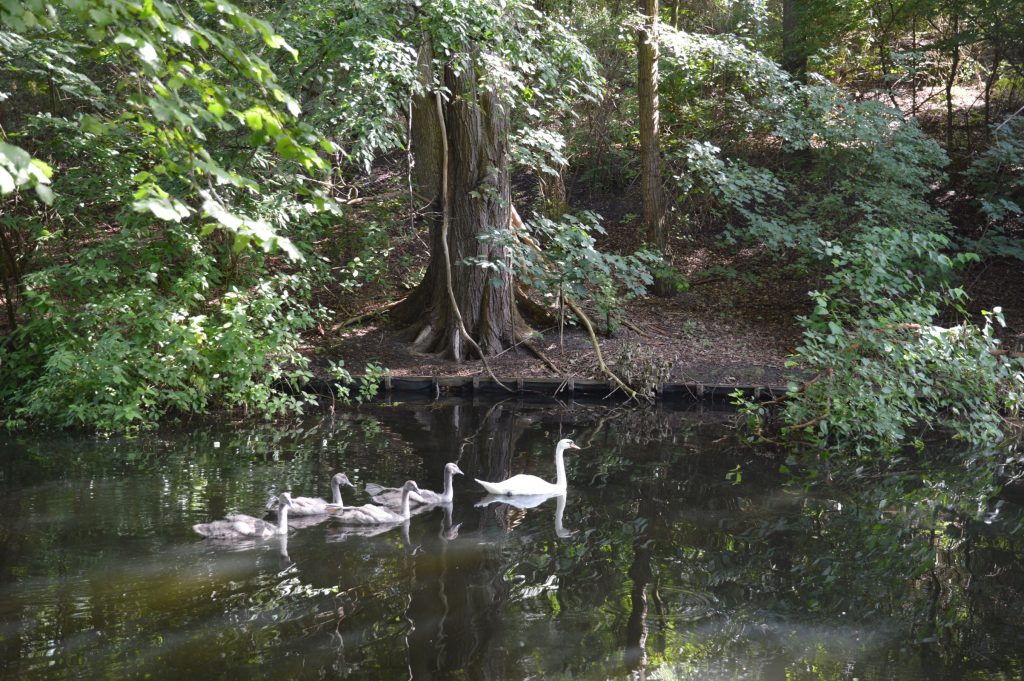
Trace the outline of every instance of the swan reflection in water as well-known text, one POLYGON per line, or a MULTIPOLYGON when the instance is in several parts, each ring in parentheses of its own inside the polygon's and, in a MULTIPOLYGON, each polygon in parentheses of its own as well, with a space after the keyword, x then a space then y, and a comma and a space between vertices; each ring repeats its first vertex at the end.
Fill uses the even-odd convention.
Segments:
POLYGON ((321 524, 329 520, 330 516, 325 514, 326 515, 312 515, 295 518, 288 517, 288 525, 290 529, 295 530, 303 529, 321 524))
POLYGON ((326 529, 325 539, 329 543, 333 543, 342 542, 355 537, 362 537, 369 538, 389 532, 399 527, 407 527, 408 523, 393 525, 349 525, 345 526, 337 525, 332 525, 326 529))
POLYGON ((526 509, 536 508, 553 497, 556 501, 556 506, 554 516, 554 528, 556 536, 560 538, 567 538, 573 535, 576 531, 566 529, 563 524, 563 517, 567 499, 565 492, 544 494, 510 496, 502 494, 489 494, 476 503, 475 507, 484 508, 493 504, 505 505, 505 509, 495 509, 499 516, 499 520, 506 533, 512 531, 524 518, 526 509))
MULTIPOLYGON (((415 552, 416 548, 412 544, 409 533, 410 525, 410 519, 402 523, 394 525, 333 525, 326 530, 325 540, 329 543, 336 543, 343 542, 356 537, 370 538, 398 529, 401 533, 403 545, 407 551, 415 552)), ((452 515, 453 505, 449 503, 429 506, 425 510, 431 510, 439 508, 444 512, 437 536, 445 544, 458 538, 461 523, 453 524, 452 515)))
MULTIPOLYGON (((289 554, 289 536, 286 532, 265 540, 248 537, 207 537, 196 544, 205 550, 209 550, 209 554, 221 556, 225 554, 254 554, 258 556, 262 552, 273 548, 276 544, 278 569, 281 573, 289 570, 296 565, 289 554)), ((222 562, 218 557, 219 566, 214 569, 218 571, 231 571, 240 569, 241 563, 222 562)))
POLYGON ((460 523, 453 525, 452 516, 453 507, 451 503, 441 505, 443 516, 441 526, 438 535, 439 539, 443 542, 442 546, 458 538, 459 534, 459 530, 462 524, 460 523))

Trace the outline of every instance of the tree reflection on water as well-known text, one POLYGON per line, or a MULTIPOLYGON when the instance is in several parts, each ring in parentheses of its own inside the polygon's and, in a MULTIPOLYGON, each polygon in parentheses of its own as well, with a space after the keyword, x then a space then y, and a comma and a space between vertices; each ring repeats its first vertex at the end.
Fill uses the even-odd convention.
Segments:
POLYGON ((556 407, 513 401, 484 404, 430 402, 372 406, 331 419, 265 427, 209 424, 128 439, 91 439, 66 435, 17 436, 0 444, 0 663, 15 678, 246 676, 293 678, 611 678, 983 678, 1020 672, 1024 585, 1019 506, 1008 500, 987 503, 996 476, 977 470, 954 470, 936 453, 889 472, 800 469, 801 478, 781 471, 777 453, 745 447, 730 436, 731 414, 570 404, 556 407), (275 488, 328 497, 327 480, 335 470, 346 470, 357 484, 415 479, 436 490, 448 460, 462 467, 454 505, 437 507, 397 527, 352 529, 319 519, 297 524, 287 538, 222 546, 196 540, 189 525, 234 511, 254 512, 275 488), (471 479, 501 479, 522 471, 553 478, 552 446, 561 437, 573 437, 584 449, 567 457, 570 492, 547 499, 486 499, 471 479))

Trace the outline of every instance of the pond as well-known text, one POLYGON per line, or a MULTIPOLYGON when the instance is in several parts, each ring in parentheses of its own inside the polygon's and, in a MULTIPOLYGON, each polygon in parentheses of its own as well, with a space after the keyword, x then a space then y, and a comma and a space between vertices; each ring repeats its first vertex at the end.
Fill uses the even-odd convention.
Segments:
POLYGON ((788 482, 775 458, 737 443, 731 413, 699 409, 440 401, 381 404, 288 424, 192 423, 132 438, 100 438, 51 433, 3 437, 0 451, 0 677, 14 679, 181 678, 368 679, 990 679, 1021 678, 1024 667, 1024 572, 1018 508, 1009 503, 985 523, 903 511, 870 495, 806 493, 788 482), (270 492, 329 497, 329 476, 343 470, 356 484, 345 503, 366 504, 365 482, 399 485, 408 478, 439 491, 448 460, 461 466, 453 504, 416 515, 407 523, 374 535, 324 521, 295 522, 287 537, 223 543, 199 538, 191 525, 239 512, 262 516, 270 492), (483 494, 473 478, 495 480, 523 471, 554 479, 553 446, 561 437, 573 437, 582 449, 568 453, 569 492, 527 509, 500 503, 479 507, 483 494))

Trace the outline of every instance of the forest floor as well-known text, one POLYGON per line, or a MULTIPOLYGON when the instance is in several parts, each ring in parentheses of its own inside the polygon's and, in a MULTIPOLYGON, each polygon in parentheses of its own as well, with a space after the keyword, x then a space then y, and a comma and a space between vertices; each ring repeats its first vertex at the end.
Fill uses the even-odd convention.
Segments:
MULTIPOLYGON (((819 282, 793 277, 785 264, 752 249, 722 247, 714 235, 693 235, 672 245, 673 263, 690 282, 690 290, 670 298, 645 297, 627 302, 620 314, 625 323, 607 335, 605 321, 594 317, 601 353, 612 370, 625 369, 623 362, 662 361, 672 363, 668 382, 726 385, 783 386, 789 378, 799 375, 799 369, 785 366, 802 338, 797 317, 810 311, 809 291, 819 286, 819 282)), ((396 376, 486 376, 486 370, 480 361, 457 362, 411 351, 409 344, 397 339, 398 330, 383 316, 336 329, 314 343, 320 348, 313 365, 322 371, 327 361, 341 359, 352 374, 360 374, 367 363, 376 362, 396 376)), ((588 333, 578 326, 566 326, 561 337, 555 325, 539 329, 534 343, 559 370, 557 374, 525 347, 514 348, 488 361, 498 378, 566 377, 603 379, 588 333)), ((967 280, 976 311, 1001 304, 1009 326, 999 334, 1015 346, 1024 345, 1024 262, 971 272, 967 280)), ((605 248, 622 252, 630 250, 628 241, 637 230, 625 220, 611 223, 605 248)), ((388 296, 379 290, 366 290, 362 306, 358 303, 348 309, 362 312, 379 306, 388 296)), ((355 314, 339 314, 336 323, 355 314)))
MULTIPOLYGON (((628 301, 621 313, 622 323, 609 336, 604 320, 594 319, 601 353, 613 370, 624 361, 637 362, 639 357, 671 362, 670 382, 728 385, 785 385, 787 355, 792 353, 801 336, 794 317, 809 310, 807 295, 791 282, 763 277, 756 283, 712 275, 701 277, 690 290, 667 299, 649 297, 628 301), (631 359, 622 359, 628 351, 631 359)), ((411 351, 409 344, 396 339, 397 331, 386 319, 377 319, 340 331, 330 344, 330 357, 343 359, 348 370, 358 374, 369 361, 378 363, 394 375, 439 376, 487 375, 481 361, 456 362, 411 351)), ((556 373, 525 347, 514 348, 488 360, 492 369, 499 378, 540 377, 603 378, 588 334, 580 326, 566 326, 560 337, 558 326, 535 330, 542 334, 532 342, 561 372, 556 373)), ((707 271, 712 264, 726 265, 741 273, 766 266, 755 254, 740 251, 726 263, 710 249, 698 248, 676 264, 684 275, 707 271)))
MULTIPOLYGON (((795 318, 810 311, 807 281, 791 281, 771 257, 748 248, 723 248, 716 233, 693 233, 674 239, 669 248, 673 266, 689 281, 689 290, 669 298, 644 297, 625 302, 609 335, 607 321, 584 305, 593 322, 604 361, 619 374, 622 363, 655 362, 672 364, 666 382, 735 385, 779 386, 786 384, 786 360, 799 342, 801 332, 795 318)), ((352 374, 358 376, 369 362, 378 364, 397 376, 487 376, 486 369, 479 360, 458 362, 412 351, 408 343, 397 338, 399 330, 384 315, 347 326, 343 320, 380 306, 383 301, 399 299, 408 292, 394 287, 417 258, 425 266, 425 245, 413 238, 390 253, 391 266, 383 284, 366 288, 346 298, 346 313, 339 312, 325 338, 311 339, 314 371, 321 374, 329 361, 341 359, 352 374)), ((556 372, 524 346, 514 347, 487 361, 496 376, 503 379, 550 377, 604 380, 589 334, 580 326, 566 324, 561 333, 556 322, 535 330, 534 345, 560 370, 556 372)), ((606 252, 629 253, 640 247, 639 196, 629 192, 621 196, 603 194, 569 197, 574 211, 584 208, 601 214, 607 234, 599 238, 598 248, 606 252)), ((515 203, 527 221, 536 188, 528 178, 514 182, 515 203)), ((388 179, 381 179, 381 187, 387 187, 388 179)))

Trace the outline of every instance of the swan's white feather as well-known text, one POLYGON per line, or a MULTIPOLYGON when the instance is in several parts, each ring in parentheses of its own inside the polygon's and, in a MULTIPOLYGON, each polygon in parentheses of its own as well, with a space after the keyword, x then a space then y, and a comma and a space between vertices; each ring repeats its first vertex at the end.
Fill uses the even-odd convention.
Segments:
POLYGON ((556 483, 551 483, 533 475, 518 474, 500 482, 491 482, 475 479, 489 494, 510 496, 521 495, 539 495, 564 493, 567 488, 567 481, 564 463, 564 450, 569 449, 580 449, 573 440, 567 438, 559 441, 555 447, 556 483))

